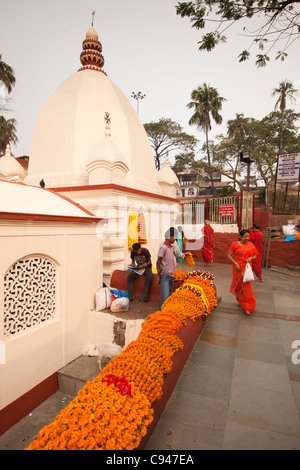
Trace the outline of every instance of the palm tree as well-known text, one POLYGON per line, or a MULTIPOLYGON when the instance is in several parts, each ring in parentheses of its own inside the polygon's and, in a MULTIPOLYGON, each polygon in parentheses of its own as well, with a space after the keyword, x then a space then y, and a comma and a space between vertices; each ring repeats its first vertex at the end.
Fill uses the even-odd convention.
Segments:
POLYGON ((213 195, 215 196, 215 190, 213 182, 209 144, 208 133, 211 128, 211 116, 216 124, 221 124, 223 119, 219 112, 222 108, 222 103, 227 100, 220 96, 216 88, 212 87, 203 82, 203 85, 192 91, 191 96, 192 101, 188 103, 187 107, 194 109, 194 113, 189 121, 189 125, 196 125, 198 130, 204 130, 206 137, 206 146, 209 171, 209 175, 211 182, 213 195))
POLYGON ((298 90, 294 88, 292 83, 286 80, 280 82, 279 87, 274 89, 271 96, 279 95, 275 105, 275 111, 279 107, 281 115, 280 134, 279 151, 279 155, 282 150, 283 123, 285 110, 286 110, 287 99, 289 99, 293 102, 296 102, 294 95, 298 90))
POLYGON ((18 139, 16 135, 16 120, 12 118, 7 120, 2 116, 0 116, 0 153, 4 153, 5 152, 6 146, 9 142, 13 142, 14 143, 18 142, 18 139))
POLYGON ((2 61, 2 56, 0 53, 0 83, 2 82, 7 90, 8 94, 11 93, 12 89, 15 84, 16 81, 12 67, 2 61))
MULTIPOLYGON (((16 135, 16 119, 11 119, 5 120, 4 116, 0 116, 0 152, 5 152, 6 146, 9 141, 16 143, 18 139, 16 135)), ((8 94, 12 93, 12 89, 16 82, 16 81, 12 67, 2 61, 2 56, 0 53, 0 86, 3 84, 8 94)), ((0 109, 3 111, 8 111, 1 101, 0 104, 0 109)), ((8 99, 4 99, 3 102, 5 103, 8 99)))
MULTIPOLYGON (((297 89, 293 88, 293 84, 285 79, 284 81, 280 82, 279 87, 274 89, 272 93, 272 97, 273 96, 279 95, 278 99, 275 105, 275 111, 279 107, 281 115, 280 120, 280 131, 279 150, 279 154, 281 154, 283 146, 283 123, 285 111, 286 110, 287 98, 294 102, 296 101, 294 95, 297 91, 297 89)), ((286 186, 283 207, 283 213, 284 215, 287 196, 288 188, 288 183, 286 183, 286 186)), ((276 176, 274 186, 273 210, 275 209, 276 193, 276 182, 277 174, 276 176)))

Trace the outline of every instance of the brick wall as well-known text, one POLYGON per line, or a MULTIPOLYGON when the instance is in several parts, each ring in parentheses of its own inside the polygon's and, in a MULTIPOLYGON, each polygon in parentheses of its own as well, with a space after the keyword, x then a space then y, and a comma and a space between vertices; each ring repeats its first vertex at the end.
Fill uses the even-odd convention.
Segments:
MULTIPOLYGON (((289 264, 296 265, 300 264, 300 241, 285 242, 284 240, 271 240, 269 254, 269 266, 283 266, 289 264)), ((215 233, 214 244, 214 262, 219 263, 230 264, 230 263, 226 256, 231 244, 239 239, 239 235, 230 233, 215 233)), ((201 249, 190 250, 193 255, 195 261, 203 262, 203 259, 201 249)))

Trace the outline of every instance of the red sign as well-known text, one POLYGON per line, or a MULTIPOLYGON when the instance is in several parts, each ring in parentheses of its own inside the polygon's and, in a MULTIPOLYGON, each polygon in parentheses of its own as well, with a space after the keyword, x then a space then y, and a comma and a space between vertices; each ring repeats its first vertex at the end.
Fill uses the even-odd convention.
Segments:
POLYGON ((224 205, 219 205, 219 216, 222 217, 230 216, 234 216, 234 204, 222 204, 224 205))

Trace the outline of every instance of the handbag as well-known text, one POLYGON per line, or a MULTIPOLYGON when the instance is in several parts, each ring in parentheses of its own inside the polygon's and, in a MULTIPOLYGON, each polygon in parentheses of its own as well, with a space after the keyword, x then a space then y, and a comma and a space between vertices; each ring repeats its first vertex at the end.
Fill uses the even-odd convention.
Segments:
POLYGON ((247 283, 253 281, 254 279, 254 275, 251 267, 249 262, 247 262, 243 278, 243 283, 247 283))

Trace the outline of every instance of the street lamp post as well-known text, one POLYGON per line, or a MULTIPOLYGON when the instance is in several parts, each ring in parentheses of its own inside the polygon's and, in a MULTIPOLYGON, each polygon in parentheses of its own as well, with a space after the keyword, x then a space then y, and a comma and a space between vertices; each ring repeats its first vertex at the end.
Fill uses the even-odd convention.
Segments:
POLYGON ((250 187, 250 165, 253 161, 250 157, 250 152, 246 151, 242 152, 241 151, 239 155, 240 157, 240 161, 246 163, 247 165, 247 190, 249 193, 250 187))
POLYGON ((143 99, 144 97, 145 99, 146 94, 144 94, 140 91, 136 93, 134 92, 132 92, 131 97, 137 100, 137 113, 139 116, 139 100, 143 99))

